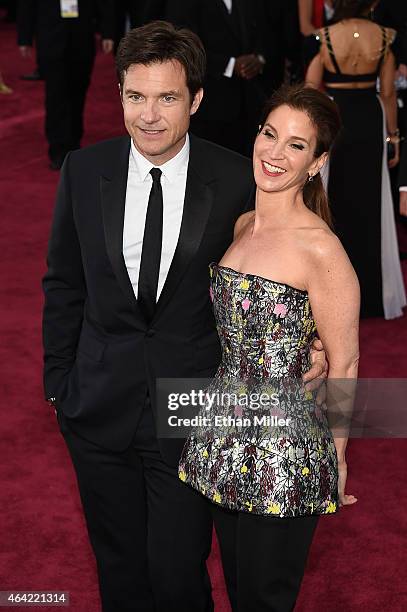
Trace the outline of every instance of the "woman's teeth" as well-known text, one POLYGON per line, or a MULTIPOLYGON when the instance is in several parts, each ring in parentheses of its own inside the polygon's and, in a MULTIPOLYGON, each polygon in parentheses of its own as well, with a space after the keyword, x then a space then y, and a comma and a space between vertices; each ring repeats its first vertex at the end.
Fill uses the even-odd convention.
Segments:
POLYGON ((267 170, 268 171, 272 173, 284 173, 285 171, 285 170, 281 168, 270 164, 264 161, 262 162, 267 170))

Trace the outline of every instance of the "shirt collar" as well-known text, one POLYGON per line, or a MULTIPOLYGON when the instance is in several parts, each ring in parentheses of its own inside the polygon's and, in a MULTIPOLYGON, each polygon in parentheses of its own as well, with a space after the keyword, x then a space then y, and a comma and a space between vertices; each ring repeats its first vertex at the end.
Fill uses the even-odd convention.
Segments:
POLYGON ((189 134, 187 132, 184 145, 177 155, 160 166, 155 166, 140 153, 136 148, 132 139, 131 142, 131 152, 140 180, 144 182, 149 175, 150 171, 153 167, 159 167, 165 177, 170 183, 175 181, 178 175, 186 174, 188 165, 190 146, 189 134))

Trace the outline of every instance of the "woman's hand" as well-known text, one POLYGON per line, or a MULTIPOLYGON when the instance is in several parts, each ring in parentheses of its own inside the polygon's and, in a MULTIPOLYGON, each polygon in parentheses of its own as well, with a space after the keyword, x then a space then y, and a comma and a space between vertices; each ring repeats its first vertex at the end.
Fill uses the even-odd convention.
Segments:
POLYGON ((352 495, 345 494, 345 489, 347 477, 347 465, 345 459, 338 461, 339 480, 338 481, 339 506, 351 505, 357 502, 357 498, 352 495))
POLYGON ((399 163, 400 149, 400 144, 399 146, 400 138, 398 137, 394 137, 392 136, 388 138, 390 138, 390 142, 394 145, 395 150, 395 154, 394 157, 389 160, 388 163, 389 168, 393 168, 394 167, 399 163))

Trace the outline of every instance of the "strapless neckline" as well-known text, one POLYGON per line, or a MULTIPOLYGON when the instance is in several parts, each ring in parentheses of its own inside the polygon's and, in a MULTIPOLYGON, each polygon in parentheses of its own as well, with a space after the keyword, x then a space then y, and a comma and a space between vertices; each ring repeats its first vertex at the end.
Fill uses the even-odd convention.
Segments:
POLYGON ((224 270, 233 274, 244 277, 256 278, 267 282, 271 284, 286 287, 299 293, 303 295, 308 295, 308 290, 302 290, 289 284, 277 281, 258 275, 250 273, 246 273, 238 271, 230 267, 218 264, 217 262, 211 262, 208 266, 217 268, 219 270, 224 270))

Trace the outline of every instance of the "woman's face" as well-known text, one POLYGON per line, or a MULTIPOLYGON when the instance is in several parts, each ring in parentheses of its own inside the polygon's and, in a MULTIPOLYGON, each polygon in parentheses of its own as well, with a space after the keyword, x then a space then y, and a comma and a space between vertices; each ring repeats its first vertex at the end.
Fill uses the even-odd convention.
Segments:
POLYGON ((316 174, 326 158, 314 159, 314 153, 317 142, 317 130, 306 113, 283 105, 272 111, 269 115, 255 142, 253 160, 254 174, 256 183, 259 189, 268 192, 276 192, 285 191, 297 186, 303 186, 307 179, 309 174, 316 174))

